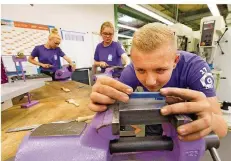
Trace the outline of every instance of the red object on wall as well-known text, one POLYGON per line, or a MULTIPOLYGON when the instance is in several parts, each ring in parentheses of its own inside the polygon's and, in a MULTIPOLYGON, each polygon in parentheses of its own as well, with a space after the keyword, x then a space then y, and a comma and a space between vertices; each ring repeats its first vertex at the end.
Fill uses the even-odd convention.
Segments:
POLYGON ((5 68, 1 57, 1 84, 7 83, 8 82, 8 78, 6 74, 5 68))

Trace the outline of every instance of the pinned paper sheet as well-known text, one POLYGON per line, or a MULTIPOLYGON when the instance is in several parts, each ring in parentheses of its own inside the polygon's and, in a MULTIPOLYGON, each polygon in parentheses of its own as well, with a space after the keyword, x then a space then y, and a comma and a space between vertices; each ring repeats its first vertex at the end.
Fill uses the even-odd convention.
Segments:
MULTIPOLYGON (((1 28, 1 33, 2 39, 1 41, 3 46, 2 47, 1 52, 3 60, 4 65, 8 66, 7 67, 7 71, 10 72, 15 72, 16 69, 11 57, 5 55, 16 55, 18 51, 23 51, 25 55, 29 56, 34 48, 35 46, 45 44, 49 35, 49 31, 50 31, 49 27, 53 28, 52 26, 35 24, 21 22, 8 20, 3 20, 4 19, 1 20, 2 24, 9 24, 7 25, 2 25, 1 28), (6 21, 6 23, 3 22, 6 21)), ((29 68, 27 74, 33 73, 36 74, 38 73, 36 68, 29 68)))

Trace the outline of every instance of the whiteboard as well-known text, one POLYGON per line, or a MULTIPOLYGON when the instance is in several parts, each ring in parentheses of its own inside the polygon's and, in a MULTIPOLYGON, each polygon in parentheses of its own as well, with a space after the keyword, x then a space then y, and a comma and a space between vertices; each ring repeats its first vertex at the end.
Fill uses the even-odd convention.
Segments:
MULTIPOLYGON (((93 33, 85 32, 81 32, 62 30, 61 28, 62 41, 60 46, 63 51, 67 56, 71 58, 71 60, 75 62, 76 64, 77 69, 80 68, 91 68, 94 62, 94 54, 97 44, 101 42, 99 35, 93 33)), ((66 64, 67 62, 63 59, 61 62, 62 65, 66 64)))
POLYGON ((101 37, 98 33, 93 32, 92 35, 92 39, 93 49, 93 53, 95 53, 95 48, 96 50, 97 45, 103 41, 101 37))

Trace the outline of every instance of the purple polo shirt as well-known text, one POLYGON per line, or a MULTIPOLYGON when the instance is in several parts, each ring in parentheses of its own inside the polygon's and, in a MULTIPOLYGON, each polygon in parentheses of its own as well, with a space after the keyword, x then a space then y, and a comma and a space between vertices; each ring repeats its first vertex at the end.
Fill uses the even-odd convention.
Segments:
POLYGON ((42 67, 39 68, 44 71, 49 71, 54 72, 58 69, 59 69, 61 64, 60 63, 60 57, 63 57, 65 55, 62 50, 58 47, 54 49, 48 49, 44 47, 46 46, 42 45, 38 45, 40 46, 36 46, 33 50, 31 54, 31 56, 36 57, 38 57, 39 62, 43 63, 44 64, 49 64, 54 66, 52 67, 47 69, 42 67))
MULTIPOLYGON (((113 41, 109 46, 105 47, 103 46, 103 42, 99 43, 96 48, 94 58, 95 61, 103 61, 107 63, 108 65, 113 66, 122 66, 121 55, 126 52, 122 49, 121 43, 120 45, 118 42, 113 41)), ((106 70, 103 68, 101 68, 101 72, 103 72, 106 70)))
MULTIPOLYGON (((207 97, 211 97, 216 96, 216 95, 214 87, 214 80, 209 67, 207 63, 198 56, 194 54, 187 52, 183 51, 179 51, 180 57, 179 61, 176 67, 173 71, 172 75, 169 81, 164 87, 172 87, 185 88, 189 88, 189 89, 203 92, 207 97)), ((123 71, 120 78, 120 81, 130 86, 135 90, 137 86, 142 86, 144 89, 144 91, 148 91, 139 81, 136 76, 135 73, 133 64, 129 64, 123 71)))

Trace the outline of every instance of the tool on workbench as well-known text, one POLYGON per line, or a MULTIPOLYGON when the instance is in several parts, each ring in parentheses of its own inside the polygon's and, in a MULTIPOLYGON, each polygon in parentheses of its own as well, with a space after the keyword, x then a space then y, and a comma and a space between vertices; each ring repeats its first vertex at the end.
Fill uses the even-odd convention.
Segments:
POLYGON ((109 106, 105 112, 98 112, 95 116, 90 124, 80 123, 75 122, 64 124, 54 124, 44 125, 37 128, 25 137, 19 148, 14 161, 26 161, 30 160, 37 161, 61 161, 65 160, 80 161, 148 161, 199 161, 207 149, 211 151, 214 161, 219 161, 219 157, 215 148, 219 148, 219 139, 216 135, 212 134, 196 141, 186 142, 179 140, 178 135, 176 130, 177 126, 193 121, 190 117, 183 115, 162 116, 159 111, 165 104, 164 98, 158 93, 140 93, 132 93, 128 103, 117 102, 109 106), (161 124, 164 132, 163 135, 158 136, 140 137, 120 137, 120 126, 132 125, 134 124, 139 125, 143 124, 148 125, 157 124, 161 124))
MULTIPOLYGON (((22 77, 25 83, 26 81, 26 79, 25 74, 23 68, 22 62, 26 62, 27 60, 27 58, 23 53, 19 52, 17 56, 13 55, 15 56, 12 56, 13 62, 14 62, 17 74, 19 77, 19 73, 21 70, 22 77), (18 69, 17 63, 19 64, 19 68, 18 69)), ((40 102, 36 100, 32 100, 31 98, 31 94, 28 92, 27 94, 28 98, 28 102, 21 105, 22 108, 28 108, 35 105, 39 103, 40 102)))
POLYGON ((40 126, 42 124, 38 124, 34 125, 27 126, 15 128, 10 128, 5 132, 8 133, 14 132, 25 131, 32 130, 40 126))
POLYGON ((61 87, 62 90, 66 92, 70 92, 70 89, 63 87, 61 87))
POLYGON ((76 106, 77 107, 79 107, 79 104, 73 99, 69 99, 65 101, 76 106))
MULTIPOLYGON (((49 123, 47 124, 52 124, 57 123, 55 124, 60 123, 64 123, 77 122, 75 121, 80 122, 84 122, 92 120, 95 115, 91 115, 87 116, 79 117, 77 119, 71 120, 57 121, 49 123)), ((17 132, 21 131, 25 131, 32 130, 39 127, 40 126, 44 124, 36 124, 38 125, 33 125, 21 127, 15 128, 11 128, 6 131, 6 133, 17 132)))
POLYGON ((79 89, 85 87, 85 85, 81 85, 83 86, 78 86, 77 89, 79 89))

